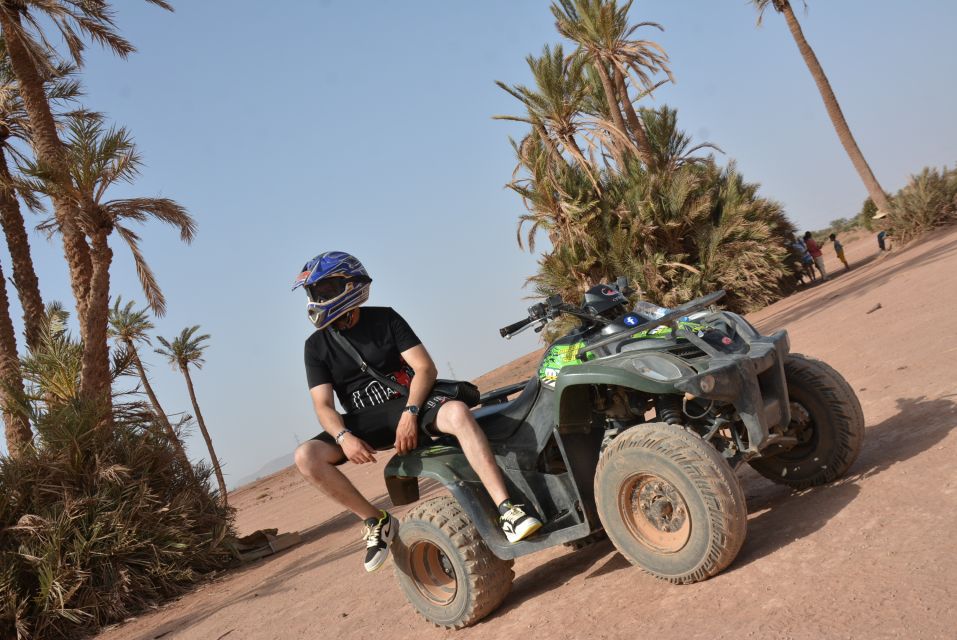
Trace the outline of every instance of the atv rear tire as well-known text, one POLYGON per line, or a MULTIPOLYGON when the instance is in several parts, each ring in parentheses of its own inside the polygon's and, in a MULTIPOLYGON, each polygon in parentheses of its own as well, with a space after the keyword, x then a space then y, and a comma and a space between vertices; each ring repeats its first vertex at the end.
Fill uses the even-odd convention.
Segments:
POLYGON ((852 388, 837 371, 825 363, 799 354, 790 354, 785 361, 784 367, 791 407, 791 421, 786 435, 798 437, 799 444, 788 450, 769 457, 759 457, 750 461, 751 466, 759 473, 772 481, 798 489, 825 484, 843 476, 856 459, 862 446, 865 426, 862 408, 852 388))
POLYGON ((631 428, 617 437, 601 456, 595 475, 595 492, 598 512, 605 529, 615 546, 628 560, 654 576, 678 584, 686 584, 704 580, 718 573, 732 562, 745 540, 747 512, 744 495, 739 482, 725 459, 708 443, 678 426, 651 422, 631 428))
POLYGON ((475 623, 496 609, 509 592, 514 578, 513 561, 500 560, 487 547, 472 522, 452 497, 436 497, 416 506, 403 518, 393 548, 396 576, 407 599, 420 614, 435 625, 458 629, 475 623))

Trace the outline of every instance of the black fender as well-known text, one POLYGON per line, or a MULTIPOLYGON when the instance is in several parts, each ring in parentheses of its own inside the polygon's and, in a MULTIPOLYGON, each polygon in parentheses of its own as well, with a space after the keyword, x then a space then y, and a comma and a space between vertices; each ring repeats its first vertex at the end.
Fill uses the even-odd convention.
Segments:
MULTIPOLYGON (((627 368, 636 355, 628 352, 616 358, 604 359, 598 363, 585 363, 562 369, 556 380, 555 391, 556 399, 556 423, 563 427, 590 425, 592 418, 590 392, 590 388, 596 385, 602 385, 622 387, 654 395, 680 394, 673 382, 658 381, 641 376, 633 368, 630 372, 627 368)), ((653 352, 654 356, 668 360, 691 376, 696 372, 676 358, 665 353, 653 352)))

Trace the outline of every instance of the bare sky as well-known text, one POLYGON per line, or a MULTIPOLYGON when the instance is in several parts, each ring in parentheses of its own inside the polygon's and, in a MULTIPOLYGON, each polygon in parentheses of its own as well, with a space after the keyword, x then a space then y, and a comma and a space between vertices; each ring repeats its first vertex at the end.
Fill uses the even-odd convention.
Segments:
MULTIPOLYGON (((370 2, 174 1, 174 15, 139 2, 117 2, 119 28, 140 50, 125 62, 91 48, 84 73, 88 105, 133 130, 146 163, 141 181, 120 195, 160 195, 180 200, 199 220, 199 238, 190 248, 179 244, 174 231, 153 224, 144 230, 144 250, 169 298, 169 315, 156 321, 161 335, 170 337, 192 323, 213 335, 205 368, 194 376, 196 391, 230 483, 319 432, 310 407, 302 363, 302 342, 311 331, 301 293, 288 290, 304 261, 323 250, 348 250, 364 261, 374 280, 371 304, 393 306, 411 322, 444 374, 472 378, 536 347, 532 334, 505 343, 496 329, 524 316, 523 284, 535 268, 535 256, 518 250, 514 229, 523 205, 504 185, 515 165, 507 138, 522 129, 489 118, 520 109, 493 81, 530 82, 524 57, 559 39, 547 3, 525 0, 370 2)), ((678 108, 680 125, 697 139, 719 145, 763 194, 780 201, 800 228, 817 228, 858 211, 866 193, 830 126, 819 95, 780 16, 772 14, 756 29, 754 10, 743 0, 637 0, 633 20, 660 22, 667 30, 638 32, 666 46, 678 84, 661 89, 654 100, 678 108)), ((952 163, 957 155, 955 74, 957 5, 947 0, 900 2, 864 0, 810 1, 800 20, 831 81, 860 145, 885 189, 895 191, 921 166, 952 163)), ((72 305, 60 245, 32 235, 43 296, 72 305)), ((166 410, 186 412, 190 403, 180 376, 149 351, 145 353, 166 410)), ((142 301, 127 250, 116 249, 113 293, 142 301)), ((188 442, 192 457, 206 455, 196 434, 188 442)))

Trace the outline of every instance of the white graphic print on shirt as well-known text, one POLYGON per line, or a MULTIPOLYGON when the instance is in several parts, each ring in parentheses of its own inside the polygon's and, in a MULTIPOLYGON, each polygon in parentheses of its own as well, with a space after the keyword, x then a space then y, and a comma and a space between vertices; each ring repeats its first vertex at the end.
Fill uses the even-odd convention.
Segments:
MULTIPOLYGON (((398 392, 384 386, 378 381, 373 379, 364 387, 353 391, 351 398, 351 404, 350 411, 378 405, 400 396, 398 392)), ((408 389, 415 372, 404 361, 401 369, 385 376, 389 379, 408 389)))

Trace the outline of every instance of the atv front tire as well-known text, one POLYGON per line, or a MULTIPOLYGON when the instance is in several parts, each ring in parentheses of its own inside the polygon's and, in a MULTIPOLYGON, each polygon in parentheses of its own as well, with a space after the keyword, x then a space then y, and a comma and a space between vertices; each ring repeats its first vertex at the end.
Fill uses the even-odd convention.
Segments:
POLYGON ((463 512, 455 499, 444 496, 426 501, 412 509, 402 520, 393 548, 396 575, 404 595, 420 614, 435 625, 456 629, 472 625, 496 609, 509 592, 514 578, 513 561, 500 560, 487 547, 469 517, 463 512))
POLYGON ((702 439, 678 426, 662 423, 650 423, 631 428, 619 435, 602 454, 595 474, 595 492, 598 512, 605 529, 615 546, 628 560, 654 576, 678 584, 687 584, 704 580, 718 573, 732 562, 745 540, 747 511, 743 491, 730 466, 716 450, 702 439))
POLYGON ((852 388, 837 371, 825 363, 799 354, 790 354, 785 361, 784 367, 791 408, 791 421, 785 435, 796 437, 799 442, 793 448, 771 456, 752 459, 749 464, 759 473, 774 482, 799 489, 825 484, 843 476, 856 459, 862 446, 865 426, 862 408, 852 388))

